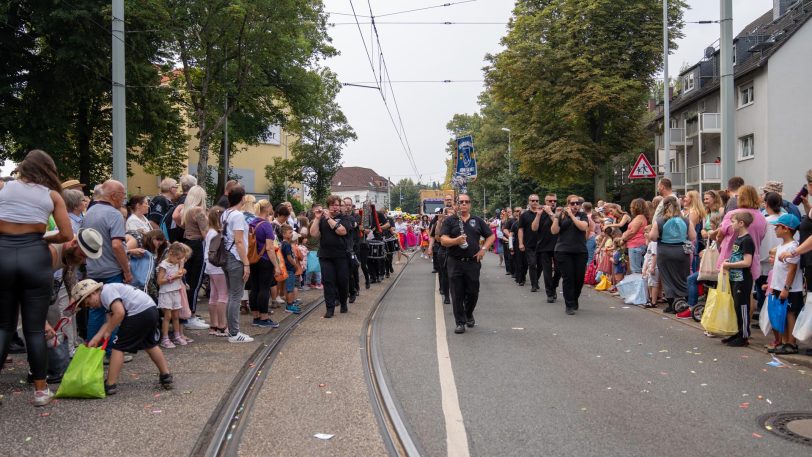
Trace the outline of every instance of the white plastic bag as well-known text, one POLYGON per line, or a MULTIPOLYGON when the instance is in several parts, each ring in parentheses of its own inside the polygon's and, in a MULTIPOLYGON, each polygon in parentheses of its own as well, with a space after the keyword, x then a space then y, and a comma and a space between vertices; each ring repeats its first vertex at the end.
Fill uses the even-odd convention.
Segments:
POLYGON ((793 336, 799 340, 804 341, 812 339, 812 294, 808 294, 805 305, 797 317, 795 326, 793 330, 793 336))
POLYGON ((622 281, 617 284, 618 291, 626 304, 643 305, 648 301, 647 281, 640 274, 632 274, 625 277, 622 281))
POLYGON ((759 313, 759 326, 761 330, 765 336, 769 336, 772 330, 772 327, 770 321, 768 309, 769 300, 765 299, 761 310, 759 313))

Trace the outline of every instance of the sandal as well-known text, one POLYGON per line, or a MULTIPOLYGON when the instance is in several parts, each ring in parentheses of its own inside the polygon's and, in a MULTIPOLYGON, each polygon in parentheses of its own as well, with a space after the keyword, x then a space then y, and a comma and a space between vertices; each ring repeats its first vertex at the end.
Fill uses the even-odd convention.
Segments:
POLYGON ((644 308, 649 309, 653 308, 657 308, 657 305, 649 301, 645 303, 644 308))
POLYGON ((774 352, 776 354, 782 355, 791 354, 796 354, 798 353, 798 349, 797 345, 793 345, 788 343, 777 347, 774 352))

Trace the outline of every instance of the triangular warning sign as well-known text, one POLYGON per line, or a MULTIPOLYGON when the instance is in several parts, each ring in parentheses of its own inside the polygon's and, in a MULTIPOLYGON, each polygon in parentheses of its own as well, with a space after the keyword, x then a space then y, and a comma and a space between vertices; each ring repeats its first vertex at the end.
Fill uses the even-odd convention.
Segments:
POLYGON ((628 177, 630 179, 636 179, 655 178, 656 174, 652 166, 645 155, 646 154, 640 154, 633 167, 628 177))

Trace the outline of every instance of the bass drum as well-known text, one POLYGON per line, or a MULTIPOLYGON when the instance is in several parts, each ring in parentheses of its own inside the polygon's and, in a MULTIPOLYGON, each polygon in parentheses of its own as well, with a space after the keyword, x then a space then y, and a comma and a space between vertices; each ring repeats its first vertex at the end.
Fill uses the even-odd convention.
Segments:
POLYGON ((373 259, 384 259, 386 255, 385 247, 385 243, 383 241, 375 240, 369 240, 369 251, 368 258, 373 259))
POLYGON ((387 252, 390 253, 396 252, 400 251, 400 245, 397 237, 392 237, 384 240, 387 252))

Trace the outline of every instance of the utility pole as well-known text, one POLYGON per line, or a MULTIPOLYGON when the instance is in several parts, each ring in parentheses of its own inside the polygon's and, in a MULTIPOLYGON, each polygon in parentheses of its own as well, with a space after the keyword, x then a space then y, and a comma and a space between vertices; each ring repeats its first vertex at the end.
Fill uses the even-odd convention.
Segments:
POLYGON ((504 127, 500 130, 508 132, 508 159, 509 177, 508 181, 509 189, 509 206, 512 210, 512 164, 511 141, 511 130, 504 127))
POLYGON ((112 124, 113 179, 117 180, 127 187, 126 133, 126 94, 125 63, 124 0, 112 0, 112 101, 113 105, 112 124))
POLYGON ((732 0, 720 0, 720 55, 721 59, 720 70, 721 77, 720 86, 721 122, 721 177, 723 186, 735 173, 735 130, 734 115, 735 111, 734 102, 735 98, 734 89, 733 60, 732 0))
POLYGON ((225 190, 225 184, 227 183, 229 174, 229 151, 228 128, 228 97, 226 93, 224 107, 225 111, 224 124, 224 149, 223 153, 224 169, 223 184, 225 190))
POLYGON ((663 136, 665 156, 665 167, 664 176, 671 180, 670 141, 670 87, 668 63, 669 53, 668 24, 668 0, 663 0, 663 78, 664 106, 663 129, 663 136))
POLYGON ((389 207, 387 209, 391 211, 392 210, 391 205, 391 177, 387 177, 387 205, 385 206, 389 207))

